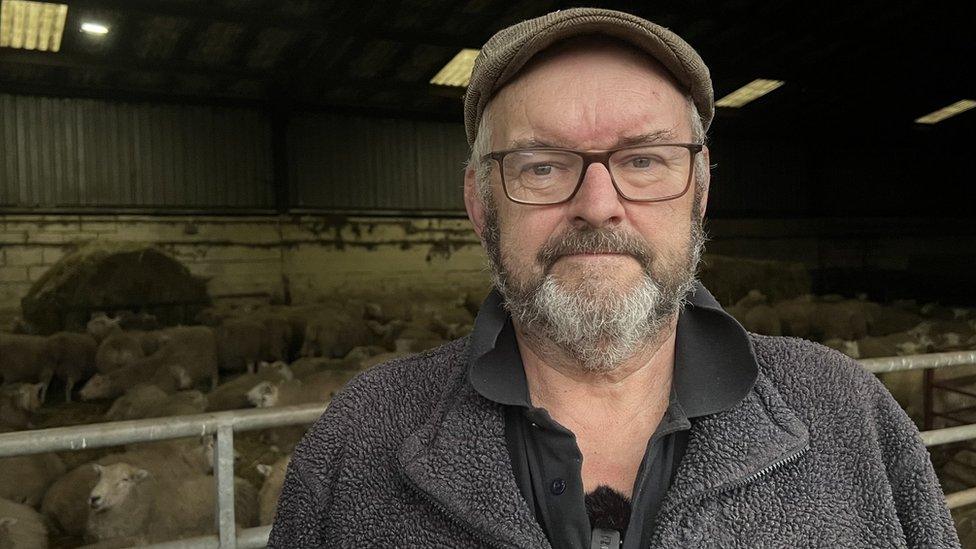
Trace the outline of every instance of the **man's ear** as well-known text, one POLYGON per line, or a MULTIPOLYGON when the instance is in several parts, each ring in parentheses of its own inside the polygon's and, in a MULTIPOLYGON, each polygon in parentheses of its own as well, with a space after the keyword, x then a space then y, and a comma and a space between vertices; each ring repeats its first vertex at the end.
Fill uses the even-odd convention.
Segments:
POLYGON ((479 239, 481 239, 483 234, 485 223, 485 206, 482 199, 481 194, 478 189, 477 176, 474 168, 469 166, 465 169, 464 178, 464 200, 466 209, 468 216, 479 239))
POLYGON ((704 172, 702 180, 703 180, 703 191, 701 199, 701 216, 704 218, 708 203, 708 197, 710 185, 710 166, 711 168, 709 150, 707 146, 702 149, 701 153, 704 159, 704 172))

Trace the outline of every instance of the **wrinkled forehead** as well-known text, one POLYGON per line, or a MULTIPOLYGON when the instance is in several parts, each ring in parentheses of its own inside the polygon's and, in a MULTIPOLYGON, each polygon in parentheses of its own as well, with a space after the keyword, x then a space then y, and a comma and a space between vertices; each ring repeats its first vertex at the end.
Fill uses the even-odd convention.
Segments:
POLYGON ((671 134, 674 139, 691 137, 687 94, 668 71, 652 57, 623 41, 610 37, 592 35, 562 41, 537 55, 504 87, 493 97, 486 110, 494 147, 509 147, 516 143, 532 140, 555 146, 611 145, 620 140, 632 140, 644 134, 671 134))

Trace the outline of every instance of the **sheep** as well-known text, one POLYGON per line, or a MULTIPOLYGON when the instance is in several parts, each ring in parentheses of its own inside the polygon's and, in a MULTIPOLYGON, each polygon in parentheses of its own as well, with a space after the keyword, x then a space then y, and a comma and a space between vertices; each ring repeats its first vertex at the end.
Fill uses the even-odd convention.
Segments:
POLYGON ((155 384, 168 393, 192 387, 196 383, 208 378, 212 389, 217 386, 217 358, 216 341, 212 330, 205 326, 171 328, 161 331, 158 337, 161 344, 160 349, 151 356, 141 359, 126 367, 104 374, 98 374, 91 379, 79 393, 83 400, 102 398, 114 398, 124 393, 126 389, 139 383, 148 382, 155 384))
POLYGON ((149 417, 150 411, 162 405, 169 395, 158 386, 148 383, 140 383, 130 389, 123 395, 115 399, 112 405, 104 415, 105 421, 115 421, 139 419, 149 417))
POLYGON ((107 374, 96 374, 85 384, 79 392, 81 400, 86 401, 91 400, 115 398, 123 394, 129 388, 145 383, 154 385, 168 394, 192 386, 192 380, 187 373, 184 367, 171 364, 160 364, 158 359, 149 357, 129 366, 113 371, 107 374))
POLYGON ((291 349, 293 342, 293 330, 292 325, 286 317, 271 313, 264 313, 257 317, 263 324, 265 329, 262 344, 261 357, 268 361, 287 361, 291 356, 291 349))
POLYGON ((750 308, 743 316, 741 321, 746 330, 756 333, 772 336, 777 336, 782 335, 782 331, 781 322, 777 312, 773 307, 765 304, 759 304, 750 308))
POLYGON ((819 341, 835 338, 847 340, 855 340, 868 335, 868 315, 866 302, 855 300, 835 300, 830 302, 816 303, 809 318, 810 322, 810 337, 814 338, 819 341))
POLYGON ((288 406, 316 402, 325 403, 355 375, 357 371, 339 370, 321 372, 311 375, 303 380, 282 381, 277 383, 266 381, 254 386, 247 394, 248 401, 256 407, 288 406))
POLYGON ((88 512, 88 497, 98 480, 98 476, 92 463, 86 463, 75 468, 55 481, 45 493, 41 506, 41 511, 62 533, 73 536, 80 536, 84 534, 88 512))
POLYGON ((266 336, 266 329, 264 323, 251 318, 232 318, 227 320, 215 329, 220 368, 225 371, 241 371, 245 370, 249 373, 253 373, 257 364, 263 357, 264 340, 266 336))
POLYGON ((61 459, 55 453, 42 453, 44 454, 0 458, 0 497, 19 503, 35 507, 39 506, 46 490, 56 479, 65 473, 66 468, 61 459))
POLYGON ((812 296, 808 294, 776 302, 773 306, 780 320, 782 335, 806 338, 810 337, 811 329, 811 317, 816 306, 812 296))
POLYGON ((207 411, 220 411, 246 408, 250 406, 247 396, 248 391, 263 381, 281 381, 293 379, 292 370, 282 362, 269 363, 263 362, 259 364, 257 373, 251 374, 244 374, 228 382, 223 383, 208 395, 208 404, 207 411))
MULTIPOLYGON (((156 542, 212 533, 214 526, 214 479, 210 476, 199 475, 184 479, 158 479, 149 471, 127 463, 119 463, 95 468, 99 478, 88 499, 90 508, 85 536, 95 541, 137 537, 144 543, 156 542)), ((257 493, 253 486, 242 479, 235 478, 235 520, 240 527, 253 527, 257 517, 257 493)))
POLYGON ((119 318, 111 318, 103 311, 92 313, 90 320, 86 323, 86 332, 94 338, 99 344, 119 326, 120 322, 119 318))
POLYGON ((180 326, 162 330, 160 337, 161 345, 159 351, 152 356, 166 363, 177 365, 183 368, 194 384, 204 381, 209 380, 211 390, 217 387, 219 381, 217 341, 213 329, 203 326, 180 326))
POLYGON ((96 351, 95 363, 97 372, 107 374, 118 369, 129 366, 146 356, 141 339, 136 334, 128 333, 116 328, 104 336, 96 351))
POLYGON ((256 468, 265 479, 259 491, 259 525, 267 525, 272 523, 274 519, 278 500, 281 494, 288 464, 291 456, 287 454, 271 465, 257 464, 256 468))
POLYGON ((884 336, 904 332, 911 329, 916 326, 924 320, 922 317, 915 313, 897 306, 883 306, 874 314, 868 327, 868 336, 884 336))
POLYGON ((401 332, 394 341, 394 351, 411 353, 418 352, 438 346, 446 341, 438 334, 426 328, 411 325, 401 332))
POLYGON ((304 340, 300 355, 304 357, 315 357, 320 356, 337 358, 343 356, 356 346, 368 345, 374 342, 377 338, 361 317, 357 318, 348 312, 341 311, 327 312, 320 311, 308 318, 304 340))
POLYGON ((45 385, 41 383, 34 384, 18 383, 5 385, 0 388, 0 426, 5 426, 15 430, 20 430, 32 428, 33 413, 37 411, 43 403, 42 399, 45 385))
POLYGON ((48 545, 48 532, 42 516, 35 510, 28 506, 0 498, 0 549, 46 549, 48 545))
POLYGON ((65 383, 65 402, 71 402, 72 392, 76 382, 88 380, 96 371, 95 366, 97 347, 95 340, 90 335, 68 332, 59 332, 48 337, 50 349, 54 366, 54 375, 65 383))
POLYGON ((54 361, 47 338, 42 336, 0 333, 0 377, 3 383, 26 382, 39 382, 44 384, 42 401, 46 400, 46 392, 54 373, 54 361))
POLYGON ((104 418, 108 421, 130 420, 157 417, 167 417, 179 415, 188 415, 202 413, 206 408, 207 398, 203 393, 194 390, 177 392, 172 394, 168 394, 157 386, 150 384, 139 384, 128 391, 122 396, 117 398, 111 407, 105 414, 104 418))
POLYGON ((934 344, 932 339, 924 335, 918 336, 908 333, 897 333, 878 337, 868 336, 855 341, 856 346, 855 353, 850 356, 854 358, 870 358, 917 354, 930 352, 934 344))

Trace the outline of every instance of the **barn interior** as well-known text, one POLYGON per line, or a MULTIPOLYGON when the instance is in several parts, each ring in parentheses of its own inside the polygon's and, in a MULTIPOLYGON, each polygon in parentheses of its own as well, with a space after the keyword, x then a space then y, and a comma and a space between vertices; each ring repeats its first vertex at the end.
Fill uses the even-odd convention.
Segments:
MULTIPOLYGON (((312 376, 328 396, 365 368, 466 335, 490 284, 484 251, 464 212, 463 168, 469 156, 462 119, 465 69, 459 86, 433 82, 445 66, 511 23, 577 5, 564 1, 434 0, 355 2, 328 0, 63 0, 56 3, 0 0, 0 372, 0 433, 264 406, 250 391, 259 384, 312 376), (214 365, 196 364, 177 374, 147 367, 175 339, 188 349, 212 348, 214 365), (91 380, 135 366, 142 368, 124 389, 91 380)), ((976 126, 975 9, 966 2, 931 3, 866 0, 839 5, 741 0, 649 3, 591 2, 587 5, 630 11, 673 30, 696 48, 710 68, 717 100, 761 79, 773 81, 762 95, 740 106, 719 106, 707 138, 713 171, 706 220, 708 240, 700 278, 722 304, 752 332, 809 338, 861 359, 976 351, 976 233, 968 162, 976 126)), ((93 540, 86 530, 87 496, 95 482, 90 463, 111 464, 137 449, 115 447, 0 459, 0 496, 43 517, 49 547, 78 547, 93 540), (12 479, 37 478, 31 487, 12 479)), ((922 431, 976 423, 976 366, 972 357, 953 366, 878 374, 922 431)), ((257 509, 302 430, 290 427, 238 436, 236 472, 254 493, 252 526, 267 525, 274 510, 257 509)), ((976 445, 966 440, 929 447, 946 494, 976 488, 976 445)), ((976 548, 976 494, 951 509, 964 545, 976 548)), ((171 451, 188 456, 201 448, 196 440, 171 451)), ((215 532, 212 515, 201 531, 215 532)))

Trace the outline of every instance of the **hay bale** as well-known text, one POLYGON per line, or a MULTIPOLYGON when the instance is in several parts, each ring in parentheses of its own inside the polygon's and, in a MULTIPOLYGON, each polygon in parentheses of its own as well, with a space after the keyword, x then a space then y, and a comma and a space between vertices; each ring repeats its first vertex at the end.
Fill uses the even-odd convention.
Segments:
POLYGON ((759 260, 707 254, 703 257, 699 278, 721 304, 726 306, 731 305, 749 294, 750 290, 757 289, 772 302, 812 293, 812 284, 809 272, 801 263, 769 260, 759 260))
POLYGON ((192 275, 185 266, 162 251, 147 244, 93 242, 64 257, 35 282, 22 302, 23 317, 34 333, 48 334, 58 331, 83 331, 92 312, 128 310, 153 314, 162 325, 190 324, 194 317, 211 302, 206 289, 206 281, 192 275))

